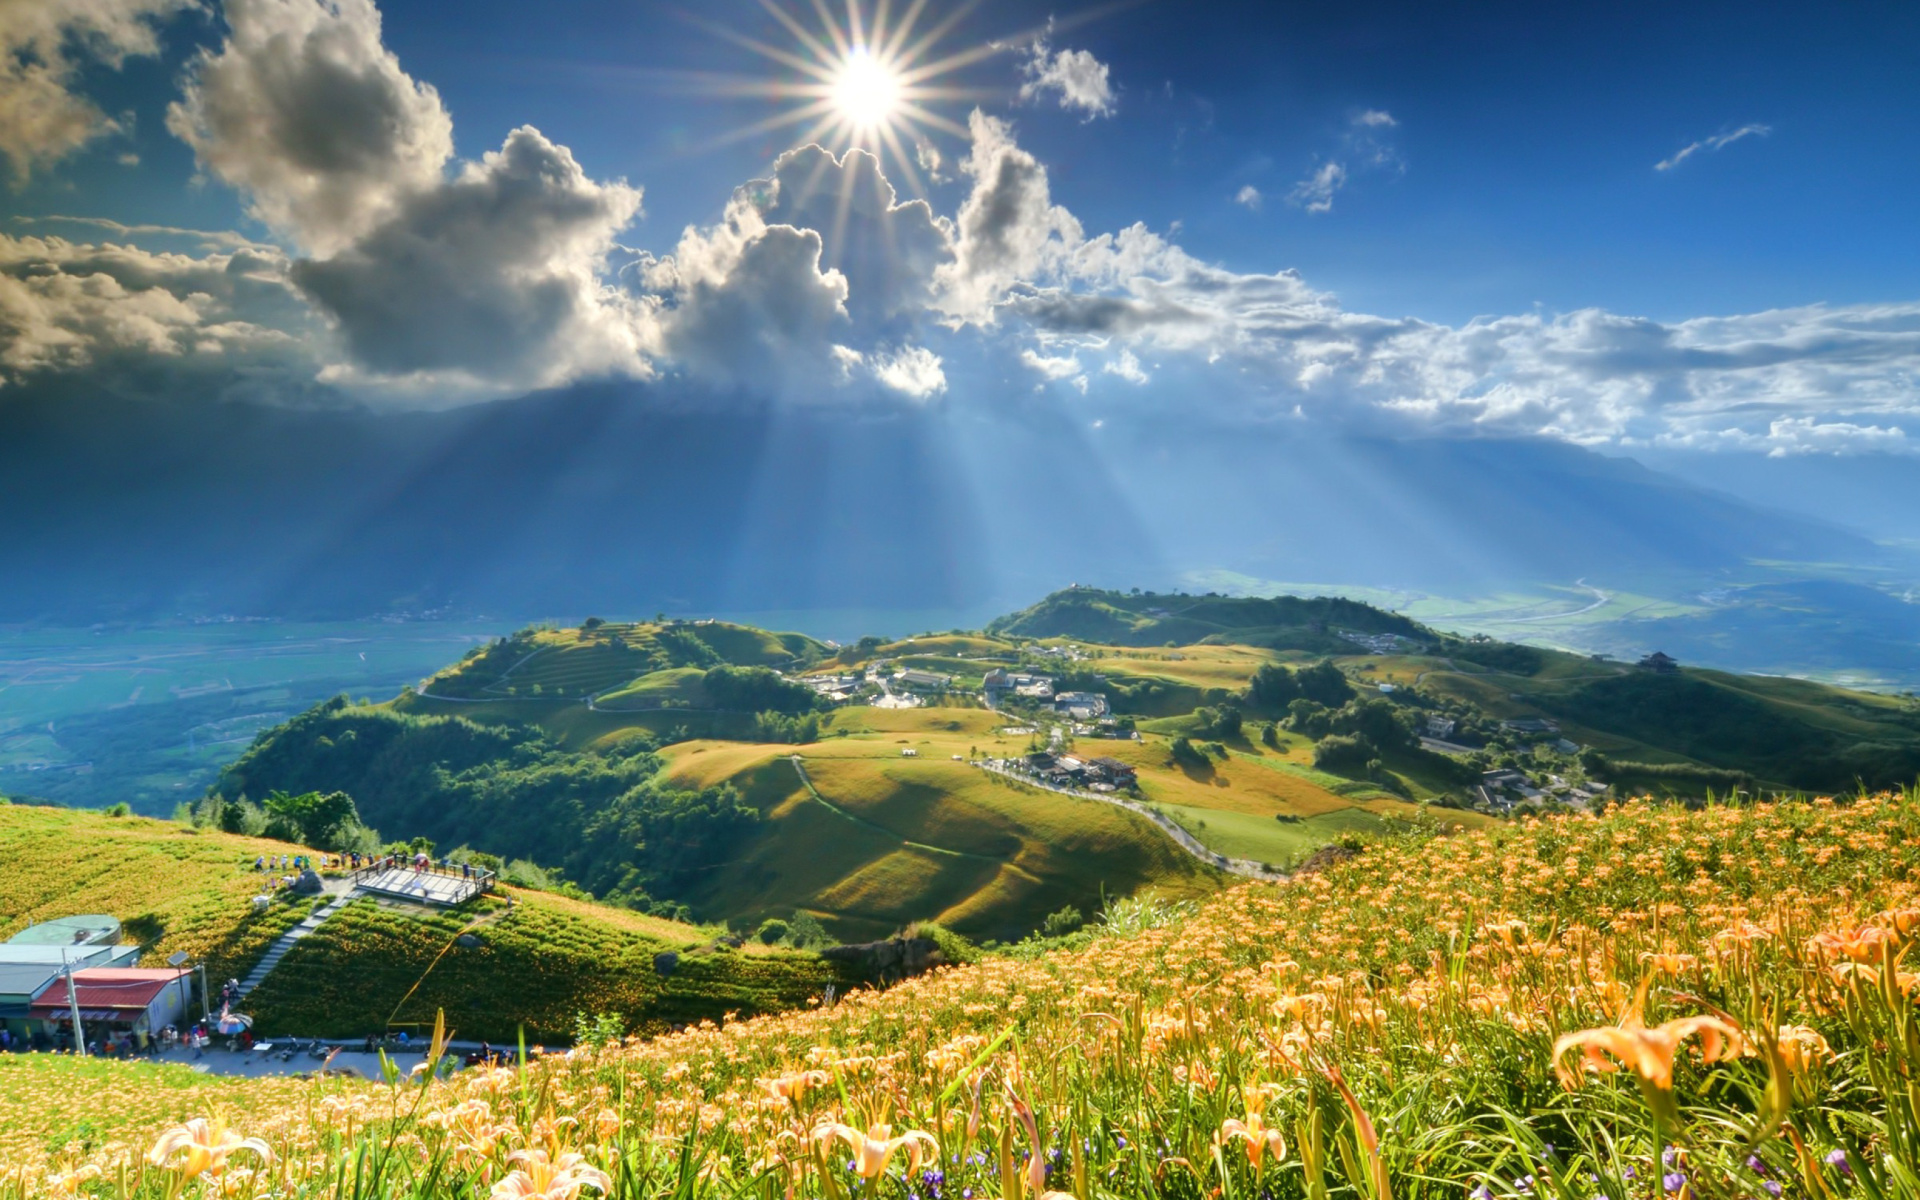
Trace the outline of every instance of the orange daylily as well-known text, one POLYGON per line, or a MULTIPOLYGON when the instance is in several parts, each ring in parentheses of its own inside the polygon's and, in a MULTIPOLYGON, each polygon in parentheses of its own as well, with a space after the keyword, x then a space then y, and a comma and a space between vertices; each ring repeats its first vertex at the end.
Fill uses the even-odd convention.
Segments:
POLYGON ((1228 1117, 1219 1124, 1219 1131, 1212 1138, 1222 1146, 1238 1138, 1246 1143, 1246 1164, 1258 1171, 1264 1157, 1280 1163, 1286 1156, 1286 1139, 1278 1129, 1269 1129, 1266 1121, 1254 1104, 1247 1104, 1245 1121, 1236 1121, 1235 1117, 1228 1117))
POLYGON ((924 1131, 910 1130, 897 1137, 892 1136, 892 1125, 884 1123, 874 1124, 864 1132, 852 1126, 841 1123, 823 1123, 814 1129, 815 1140, 830 1141, 836 1138, 846 1141, 855 1156, 855 1170, 864 1179, 876 1179, 883 1173, 894 1155, 904 1150, 908 1156, 908 1174, 917 1169, 923 1157, 923 1151, 938 1154, 937 1141, 924 1131))
POLYGON ((490 1194, 491 1200, 575 1200, 583 1187, 592 1186, 604 1193, 611 1193, 611 1180, 604 1172, 588 1165, 580 1154, 568 1152, 553 1161, 543 1149, 527 1149, 508 1155, 508 1162, 522 1164, 492 1187, 490 1194))
POLYGON ((1674 1060, 1680 1046, 1688 1037, 1699 1036, 1704 1060, 1710 1063, 1739 1057, 1747 1042, 1740 1029, 1724 1019, 1708 1016, 1678 1018, 1649 1029, 1641 1022, 1637 1006, 1619 1026, 1590 1029, 1561 1035, 1553 1047, 1553 1066, 1563 1086, 1570 1090, 1579 1086, 1581 1071, 1563 1060, 1569 1050, 1580 1049, 1583 1055, 1581 1066, 1589 1072, 1608 1073, 1621 1069, 1608 1055, 1631 1067, 1639 1079, 1649 1104, 1663 1116, 1673 1116, 1674 1106, 1672 1096, 1674 1060))
POLYGON ((224 1169, 226 1159, 234 1153, 244 1150, 254 1153, 267 1163, 273 1161, 273 1153, 267 1144, 259 1138, 244 1138, 227 1128, 222 1119, 194 1118, 161 1134, 146 1157, 152 1165, 176 1170, 185 1179, 193 1179, 206 1172, 218 1176, 224 1169))
POLYGON ((1886 949, 1897 949, 1898 936, 1891 930, 1876 926, 1864 926, 1850 933, 1821 933, 1808 940, 1808 949, 1832 957, 1843 957, 1862 964, 1876 964, 1881 962, 1886 949))
POLYGON ((1796 1075, 1804 1074, 1833 1056, 1832 1048, 1819 1032, 1807 1026, 1795 1025, 1782 1025, 1777 1032, 1777 1042, 1781 1057, 1790 1072, 1796 1075))
POLYGON ((831 1077, 823 1070, 808 1070, 763 1081, 763 1085, 770 1097, 786 1101, 797 1107, 801 1104, 806 1093, 815 1087, 824 1085, 831 1077))

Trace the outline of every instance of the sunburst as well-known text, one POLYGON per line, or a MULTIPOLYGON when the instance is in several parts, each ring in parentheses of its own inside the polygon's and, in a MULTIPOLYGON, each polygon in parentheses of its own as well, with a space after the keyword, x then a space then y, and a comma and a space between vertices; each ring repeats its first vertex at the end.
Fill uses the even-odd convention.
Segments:
POLYGON ((777 0, 758 0, 794 41, 791 47, 777 46, 722 26, 701 22, 714 32, 768 60, 782 73, 776 78, 704 78, 705 89, 721 94, 765 98, 779 103, 781 111, 726 135, 722 141, 734 141, 789 129, 796 130, 794 145, 816 143, 839 154, 854 147, 872 152, 917 195, 925 195, 921 150, 936 132, 967 139, 969 130, 938 110, 940 104, 999 98, 1001 90, 961 86, 954 79, 965 68, 1020 44, 1020 39, 998 39, 943 53, 943 43, 979 0, 969 0, 922 28, 930 0, 911 0, 896 18, 892 0, 847 0, 837 14, 826 0, 809 0, 815 24, 809 24, 777 0))

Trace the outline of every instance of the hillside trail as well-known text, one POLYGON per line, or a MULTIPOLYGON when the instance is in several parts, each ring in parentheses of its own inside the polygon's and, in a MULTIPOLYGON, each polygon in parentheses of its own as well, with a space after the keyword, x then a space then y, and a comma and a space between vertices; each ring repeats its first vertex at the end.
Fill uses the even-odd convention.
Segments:
POLYGON ((1110 804, 1141 816, 1161 829, 1185 852, 1210 866, 1240 876, 1265 882, 1284 882, 1292 878, 1288 873, 1269 869, 1266 865, 1249 860, 1230 858, 1212 851, 1174 820, 1139 803, 1115 794, 1089 792, 1055 786, 1031 779, 1005 768, 977 761, 972 765, 1022 785, 1077 798, 1110 804))
POLYGON ((905 839, 898 832, 848 811, 829 800, 820 792, 806 771, 802 757, 796 754, 789 758, 810 797, 835 814, 855 824, 887 837, 900 840, 903 846, 921 850, 947 857, 968 859, 1002 865, 1010 865, 1010 861, 1005 858, 960 851, 905 839))

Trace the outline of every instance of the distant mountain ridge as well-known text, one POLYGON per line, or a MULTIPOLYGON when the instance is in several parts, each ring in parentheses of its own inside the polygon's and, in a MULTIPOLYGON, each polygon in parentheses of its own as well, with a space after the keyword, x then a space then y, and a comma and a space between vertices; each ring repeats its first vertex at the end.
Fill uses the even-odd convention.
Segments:
POLYGON ((1447 591, 1585 575, 1715 579, 1752 561, 1876 561, 1883 548, 1829 524, 1759 507, 1623 460, 1548 441, 1394 441, 1275 426, 1233 427, 1138 416, 1090 431, 1078 413, 986 396, 975 404, 856 414, 760 407, 660 384, 601 384, 438 412, 279 408, 213 401, 195 408, 33 387, 0 397, 1 620, 87 621, 197 614, 351 616, 448 608, 520 618, 563 612, 801 611, 834 608, 992 612, 1075 580, 1100 586, 1171 585, 1187 570, 1227 569, 1266 579, 1319 579, 1447 591))
POLYGON ((1352 652, 1354 644, 1339 637, 1340 630, 1423 639, 1435 636, 1417 622, 1364 603, 1341 598, 1281 596, 1265 598, 1107 591, 1076 587, 1050 595, 1034 605, 990 622, 985 631, 995 635, 1043 638, 1066 637, 1126 646, 1193 644, 1207 640, 1335 654, 1352 652))

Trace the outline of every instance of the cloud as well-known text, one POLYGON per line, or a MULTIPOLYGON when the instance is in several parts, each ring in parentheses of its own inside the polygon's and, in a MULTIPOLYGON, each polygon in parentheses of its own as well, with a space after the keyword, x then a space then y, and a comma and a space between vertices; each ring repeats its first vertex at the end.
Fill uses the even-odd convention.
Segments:
POLYGON ((0 155, 7 159, 15 184, 23 184, 36 172, 70 155, 95 138, 120 129, 119 124, 71 89, 83 65, 93 61, 117 68, 129 57, 158 54, 157 27, 165 18, 193 5, 193 0, 0 0, 0 155))
POLYGON ((190 145, 204 169, 243 193, 253 214, 306 252, 287 274, 336 331, 347 358, 323 373, 329 381, 485 395, 610 373, 646 375, 653 331, 647 306, 603 278, 615 235, 640 211, 641 193, 623 182, 592 181, 569 152, 531 127, 516 129, 496 151, 452 170, 452 122, 433 87, 413 80, 381 41, 381 18, 371 0, 227 0, 228 37, 191 64, 182 99, 169 110, 169 128, 190 145))
POLYGON ((870 362, 873 375, 886 387, 916 399, 925 399, 946 391, 947 383, 940 357, 924 347, 911 346, 875 355, 870 362))
POLYGON ((1350 183, 1357 173, 1385 171, 1403 173, 1406 165, 1390 133, 1400 123, 1384 110, 1366 109, 1350 117, 1340 137, 1339 150, 1293 186, 1288 195, 1289 202, 1311 214, 1322 214, 1332 211, 1335 195, 1350 183))
POLYGON ((1664 436, 1655 442, 1660 447, 1699 450, 1764 452, 1768 457, 1781 458, 1818 454, 1837 455, 1874 453, 1887 454, 1920 453, 1920 440, 1910 439, 1900 426, 1863 425, 1844 420, 1824 421, 1812 416, 1775 418, 1763 431, 1753 432, 1741 429, 1692 431, 1664 436))
POLYGON ((569 151, 528 126, 511 132, 504 144, 441 185, 402 197, 388 219, 330 258, 297 261, 291 279, 336 323, 356 364, 377 374, 398 376, 442 372, 494 387, 546 386, 583 376, 616 373, 646 375, 649 332, 646 308, 599 276, 615 235, 638 213, 642 194, 621 182, 599 183, 589 179, 569 151))
MULTIPOLYGON (((1911 445, 1905 429, 1920 420, 1920 303, 1843 307, 1818 305, 1667 323, 1595 309, 1480 318, 1457 326, 1350 311, 1291 271, 1247 274, 1204 262, 1143 225, 1086 238, 1077 220, 1027 189, 1022 228, 1049 231, 1051 250, 1021 259, 1031 270, 997 278, 990 325, 1031 331, 1046 345, 1103 343, 1113 348, 1113 373, 1129 379, 1145 349, 1172 356, 1176 391, 1142 386, 1137 404, 1201 404, 1223 419, 1262 420, 1290 416, 1398 433, 1552 437, 1584 444, 1709 446, 1787 453, 1911 445)), ((1029 369, 1060 379, 1080 360, 1027 350, 1019 357, 1029 369)), ((981 128, 990 161, 1023 161, 1004 126, 981 128)), ((1044 185, 1044 170, 1037 163, 1017 174, 1044 185)))
POLYGON ((849 366, 865 362, 862 352, 839 343, 851 332, 847 278, 836 270, 822 270, 823 241, 818 231, 766 223, 749 189, 741 189, 729 205, 723 220, 711 229, 685 228, 673 254, 659 259, 644 258, 628 272, 641 296, 658 305, 661 353, 696 378, 726 387, 777 395, 816 391, 832 378, 847 378, 849 366))
POLYGON ((1047 41, 1043 37, 1032 42, 1022 65, 1023 82, 1019 95, 1022 100, 1033 100, 1051 93, 1056 95, 1061 108, 1084 113, 1087 120, 1113 115, 1117 100, 1111 85, 1109 67, 1086 50, 1051 51, 1047 41))
POLYGON ((925 199, 900 203, 874 154, 851 148, 839 159, 815 144, 782 153, 765 188, 747 187, 765 222, 815 230, 822 237, 824 264, 847 278, 847 314, 860 326, 876 326, 924 312, 932 299, 935 270, 954 259, 952 224, 936 216, 925 199))
POLYGON ((1138 359, 1131 350, 1123 348, 1117 358, 1105 364, 1102 369, 1104 373, 1113 374, 1126 381, 1138 385, 1144 385, 1150 381, 1150 376, 1141 366, 1138 359))
POLYGON ((103 382, 135 375, 250 372, 297 385, 313 373, 311 344, 317 323, 287 278, 289 261, 276 247, 254 245, 209 255, 156 254, 128 245, 75 243, 59 237, 13 237, 0 233, 0 388, 44 373, 88 371, 103 382))
POLYGON ((1236 194, 1234 198, 1235 202, 1244 206, 1253 211, 1259 211, 1263 204, 1265 198, 1258 188, 1251 184, 1246 184, 1236 194))
POLYGON ((1731 132, 1710 137, 1690 143, 1668 158, 1656 163, 1654 169, 1658 171, 1669 171, 1677 167, 1691 157, 1703 151, 1715 152, 1732 143, 1751 136, 1766 137, 1772 132, 1771 127, 1760 124, 1747 124, 1731 132))
POLYGON ((230 32, 219 50, 205 52, 191 65, 183 97, 169 108, 168 128, 193 148, 203 168, 246 194, 252 214, 317 257, 333 254, 387 221, 413 196, 437 186, 453 151, 451 119, 432 86, 414 81, 381 41, 381 17, 371 0, 226 0, 225 13, 230 32))
POLYGON ((1020 362, 1049 380, 1059 380, 1073 377, 1083 372, 1082 364, 1075 355, 1053 356, 1043 355, 1031 348, 1023 348, 1019 355, 1020 362))
POLYGON ((934 274, 939 306, 957 321, 990 321, 994 306, 1014 285, 1049 276, 1063 267, 1072 248, 1083 242, 1082 229, 1070 213, 1052 203, 1046 169, 1029 153, 1016 145, 1009 125, 976 109, 970 116, 971 148, 959 167, 974 183, 955 220, 955 261, 943 264, 934 274))
POLYGON ((1347 168, 1339 161, 1327 161, 1306 178, 1298 182, 1289 194, 1289 201, 1313 214, 1329 212, 1332 208, 1334 195, 1346 184, 1348 176, 1347 168))

